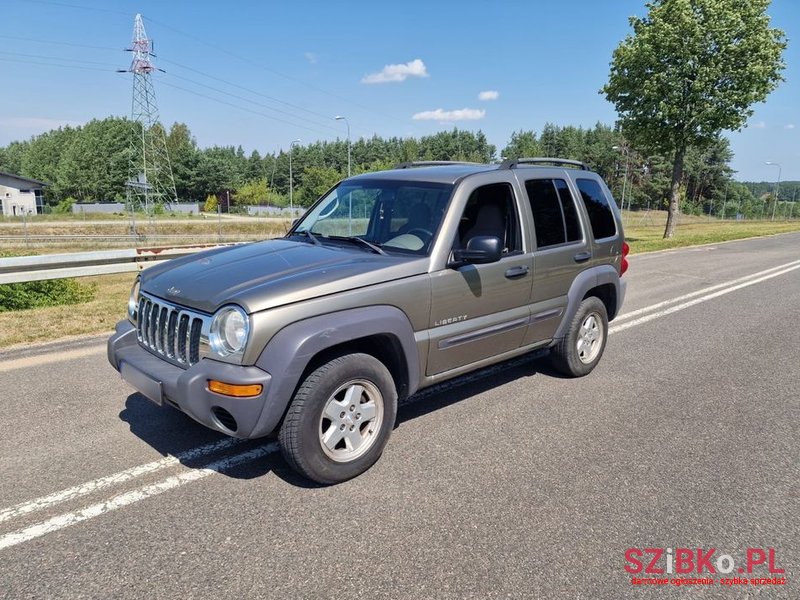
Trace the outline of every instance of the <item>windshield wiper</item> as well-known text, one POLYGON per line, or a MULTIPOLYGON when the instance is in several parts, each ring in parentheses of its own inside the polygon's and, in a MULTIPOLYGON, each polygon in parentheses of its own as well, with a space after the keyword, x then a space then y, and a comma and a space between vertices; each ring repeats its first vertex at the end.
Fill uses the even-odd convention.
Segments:
POLYGON ((293 232, 293 235, 301 235, 305 234, 311 242, 315 245, 321 245, 321 243, 317 237, 309 230, 301 230, 293 232))
POLYGON ((379 245, 357 236, 327 236, 332 239, 349 241, 357 243, 378 254, 386 256, 387 254, 379 245))

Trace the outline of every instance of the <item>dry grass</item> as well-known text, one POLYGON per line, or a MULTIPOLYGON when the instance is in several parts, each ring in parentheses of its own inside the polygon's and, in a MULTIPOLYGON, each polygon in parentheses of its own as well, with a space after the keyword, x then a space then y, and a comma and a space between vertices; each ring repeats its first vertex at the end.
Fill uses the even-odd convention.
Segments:
POLYGON ((63 337, 111 331, 117 321, 125 318, 127 302, 134 277, 132 273, 81 278, 82 283, 89 283, 97 286, 94 300, 83 304, 69 305, 0 313, 0 348, 16 344, 52 341, 63 337))

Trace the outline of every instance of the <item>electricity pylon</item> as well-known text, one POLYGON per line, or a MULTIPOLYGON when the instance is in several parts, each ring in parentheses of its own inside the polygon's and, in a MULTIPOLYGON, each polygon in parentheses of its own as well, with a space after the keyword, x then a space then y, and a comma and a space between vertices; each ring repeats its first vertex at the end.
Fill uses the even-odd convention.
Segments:
POLYGON ((149 213, 153 205, 177 200, 176 188, 166 143, 165 129, 160 124, 155 92, 151 75, 154 71, 161 71, 153 63, 152 41, 148 39, 141 15, 137 14, 135 18, 132 47, 126 51, 134 53, 130 67, 119 71, 133 73, 132 120, 139 125, 134 130, 131 141, 132 156, 129 179, 126 184, 132 201, 149 213))

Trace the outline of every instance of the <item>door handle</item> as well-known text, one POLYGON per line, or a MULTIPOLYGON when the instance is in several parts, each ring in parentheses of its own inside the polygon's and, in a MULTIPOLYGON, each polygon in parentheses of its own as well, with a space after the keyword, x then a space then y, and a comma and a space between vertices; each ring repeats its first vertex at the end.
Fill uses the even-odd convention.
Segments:
POLYGON ((525 265, 509 268, 505 273, 505 278, 512 279, 522 277, 526 275, 529 271, 529 267, 525 265))
POLYGON ((584 262, 589 260, 592 256, 591 252, 587 251, 582 251, 584 252, 580 252, 574 256, 574 261, 578 263, 584 262))

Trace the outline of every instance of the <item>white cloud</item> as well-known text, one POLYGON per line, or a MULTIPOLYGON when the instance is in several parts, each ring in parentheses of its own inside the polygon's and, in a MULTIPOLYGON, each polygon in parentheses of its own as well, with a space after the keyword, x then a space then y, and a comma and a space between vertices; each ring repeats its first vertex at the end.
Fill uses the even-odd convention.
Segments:
POLYGON ((361 81, 362 83, 369 84, 405 81, 409 77, 429 77, 426 66, 421 59, 416 59, 404 64, 398 64, 386 65, 381 72, 366 75, 361 81))
POLYGON ((790 130, 795 129, 795 125, 790 123, 784 126, 784 129, 790 130))
POLYGON ((435 110, 419 112, 413 115, 413 120, 432 120, 446 122, 469 120, 479 120, 484 118, 486 111, 481 109, 475 109, 465 108, 458 110, 454 110, 446 111, 440 108, 435 110))
POLYGON ((752 124, 751 123, 751 127, 755 129, 764 129, 768 126, 766 124, 763 120, 752 124))
POLYGON ((499 99, 499 92, 495 90, 488 90, 479 92, 478 99, 481 101, 491 101, 499 99))
POLYGON ((307 52, 303 55, 310 64, 315 64, 319 61, 317 55, 311 52, 307 52))

